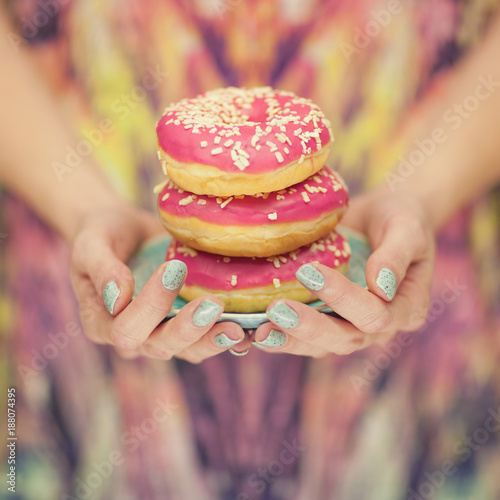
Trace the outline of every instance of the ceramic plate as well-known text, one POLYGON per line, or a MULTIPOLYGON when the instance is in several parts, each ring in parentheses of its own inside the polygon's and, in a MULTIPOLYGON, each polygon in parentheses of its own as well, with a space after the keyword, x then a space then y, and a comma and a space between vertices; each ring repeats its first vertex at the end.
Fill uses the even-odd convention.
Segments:
MULTIPOLYGON (((164 262, 167 248, 171 240, 171 235, 165 234, 146 243, 133 258, 129 264, 135 279, 135 285, 134 296, 136 296, 157 268, 164 262)), ((337 227, 338 231, 347 237, 352 251, 349 269, 346 275, 350 280, 366 288, 365 271, 365 266, 371 250, 364 236, 359 233, 344 227, 337 227)), ((258 313, 223 313, 218 321, 233 321, 239 324, 243 329, 254 329, 263 323, 268 321, 264 312, 258 313)), ((187 302, 177 296, 167 318, 174 317, 187 302)), ((308 305, 326 314, 334 314, 331 309, 321 301, 317 300, 308 305)))

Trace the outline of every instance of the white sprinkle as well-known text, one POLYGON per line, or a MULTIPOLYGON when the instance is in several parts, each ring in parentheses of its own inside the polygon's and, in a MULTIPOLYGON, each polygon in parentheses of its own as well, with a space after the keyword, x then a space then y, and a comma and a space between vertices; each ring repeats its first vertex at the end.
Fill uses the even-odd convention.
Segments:
POLYGON ((224 256, 223 258, 223 262, 225 263, 229 263, 231 259, 229 258, 231 257, 224 256))
POLYGON ((305 155, 302 154, 298 161, 298 164, 302 164, 303 163, 305 159, 305 155))
POLYGON ((169 181, 167 180, 161 183, 160 183, 153 188, 153 193, 155 194, 159 194, 168 183, 169 181))
POLYGON ((182 206, 188 205, 194 201, 194 199, 192 195, 190 195, 180 200, 178 204, 182 206))
POLYGON ((312 194, 316 193, 320 190, 318 188, 314 186, 310 186, 310 185, 306 183, 304 186, 307 191, 312 194))
POLYGON ((204 205, 208 204, 207 203, 207 200, 203 199, 199 198, 201 199, 198 199, 197 204, 204 205))
POLYGON ((176 249, 179 253, 188 255, 192 257, 196 257, 198 254, 195 250, 189 247, 185 246, 180 246, 176 249))
POLYGON ((245 157, 241 156, 239 159, 239 161, 243 166, 243 168, 248 167, 250 163, 245 157))
POLYGON ((214 138, 214 144, 219 144, 221 141, 221 137, 222 136, 218 135, 214 138))
POLYGON ((224 144, 225 147, 229 147, 235 142, 231 139, 228 139, 224 144))
POLYGON ((275 155, 279 163, 281 163, 285 160, 284 159, 282 155, 281 152, 277 151, 276 153, 275 151, 275 155))
POLYGON ((161 201, 165 201, 169 198, 170 194, 171 193, 167 193, 163 195, 161 199, 161 201))
POLYGON ((208 142, 206 141, 201 141, 200 145, 201 145, 202 148, 205 148, 208 144, 208 142))
POLYGON ((210 133, 212 134, 217 132, 217 128, 215 127, 214 127, 210 129, 209 132, 210 133))
POLYGON ((310 202, 310 199, 307 193, 306 192, 302 192, 301 194, 303 198, 303 199, 306 203, 310 202))
POLYGON ((290 152, 288 147, 284 147, 284 152, 287 154, 291 153, 290 152))
POLYGON ((281 285, 280 280, 277 278, 273 278, 273 283, 275 287, 275 288, 279 288, 281 285))
POLYGON ((286 197, 280 194, 279 193, 276 197, 276 200, 284 200, 285 198, 286 197))
POLYGON ((294 131, 294 135, 297 136, 301 134, 302 132, 302 128, 299 128, 294 131))
POLYGON ((288 259, 283 255, 278 255, 279 260, 283 263, 286 263, 288 259))
POLYGON ((277 220, 277 212, 273 212, 273 213, 268 214, 268 219, 271 220, 277 220))
POLYGON ((213 149, 212 148, 211 153, 212 155, 216 155, 222 153, 223 151, 222 147, 217 148, 213 149))
POLYGON ((233 199, 233 197, 230 197, 224 201, 221 205, 220 207, 221 209, 228 205, 233 199))
POLYGON ((237 282, 237 275, 232 275, 231 280, 231 284, 233 287, 236 286, 237 282))

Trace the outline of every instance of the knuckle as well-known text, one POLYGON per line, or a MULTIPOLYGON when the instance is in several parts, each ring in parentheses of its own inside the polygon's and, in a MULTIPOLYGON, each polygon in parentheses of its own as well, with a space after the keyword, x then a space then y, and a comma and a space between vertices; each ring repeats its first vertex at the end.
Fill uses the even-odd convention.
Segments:
POLYGON ((362 338, 360 337, 358 338, 354 338, 348 341, 343 345, 340 348, 336 353, 339 355, 349 355, 361 349, 362 346, 364 342, 362 338))
POLYGON ((385 331, 389 328, 392 322, 392 316, 388 309, 385 308, 380 311, 365 318, 362 327, 362 331, 369 334, 373 334, 385 331))
POLYGON ((132 334, 125 326, 121 327, 118 325, 113 327, 112 327, 109 333, 109 340, 112 345, 121 349, 128 350, 132 350, 138 348, 140 344, 140 341, 132 335, 132 334))
POLYGON ((345 304, 353 299, 346 293, 346 291, 340 288, 340 289, 333 290, 332 288, 326 288, 323 292, 324 298, 324 302, 328 304, 333 310, 340 305, 345 304))
POLYGON ((144 314, 149 317, 156 318, 163 317, 167 315, 169 309, 166 305, 165 302, 161 303, 150 301, 144 307, 144 314))
MULTIPOLYGON (((321 328, 308 328, 304 330, 300 336, 301 340, 302 340, 308 343, 314 343, 318 341, 321 337, 322 336, 322 332, 321 328)), ((274 348, 273 351, 275 350, 274 348)))
POLYGON ((172 360, 173 354, 156 342, 146 342, 143 346, 148 355, 158 358, 166 360, 172 360))

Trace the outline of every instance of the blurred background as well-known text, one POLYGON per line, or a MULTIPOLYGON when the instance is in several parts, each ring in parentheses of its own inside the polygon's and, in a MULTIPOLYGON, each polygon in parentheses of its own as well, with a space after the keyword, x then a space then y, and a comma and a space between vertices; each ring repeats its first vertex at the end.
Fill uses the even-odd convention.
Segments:
MULTIPOLYGON (((430 314, 420 331, 396 337, 388 346, 371 348, 347 357, 332 356, 319 360, 252 351, 241 359, 226 353, 196 366, 180 361, 122 360, 110 349, 90 343, 80 328, 78 310, 69 279, 69 247, 19 199, 4 191, 1 197, 0 249, 2 257, 0 308, 2 385, 17 388, 17 493, 0 488, 0 498, 37 499, 272 499, 343 500, 500 499, 500 449, 498 444, 500 423, 500 310, 499 193, 497 189, 454 217, 438 235, 438 254, 430 314)), ((328 164, 343 175, 353 195, 392 179, 388 173, 420 148, 412 140, 445 91, 457 63, 480 42, 500 2, 492 0, 252 0, 21 0, 1 2, 14 27, 7 40, 14 51, 27 51, 41 78, 46 81, 81 137, 78 152, 68 150, 68 169, 53 177, 64 190, 64 179, 85 155, 94 155, 118 191, 139 205, 155 211, 153 187, 163 176, 156 154, 155 124, 169 103, 221 86, 272 85, 313 99, 331 120, 336 141, 328 164)), ((6 475, 8 449, 3 445, 0 455, 2 478, 6 475)), ((0 411, 0 429, 7 429, 6 412, 0 411)), ((0 401, 6 409, 7 390, 1 390, 0 401)), ((451 121, 447 139, 453 141, 451 121)), ((404 169, 403 180, 412 174, 404 169)))

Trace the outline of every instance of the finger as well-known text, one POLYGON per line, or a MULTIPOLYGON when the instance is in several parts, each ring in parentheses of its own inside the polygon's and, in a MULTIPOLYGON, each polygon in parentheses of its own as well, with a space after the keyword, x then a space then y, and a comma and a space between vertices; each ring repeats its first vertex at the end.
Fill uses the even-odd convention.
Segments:
POLYGON ((326 350, 300 340, 277 329, 272 323, 266 322, 258 327, 253 338, 252 345, 261 350, 270 353, 284 353, 314 357, 319 358, 329 353, 326 350))
POLYGON ((144 286, 141 291, 125 309, 115 316, 108 334, 109 343, 124 349, 135 349, 145 342, 159 324, 163 321, 170 310, 179 290, 185 279, 187 268, 183 262, 176 260, 172 260, 161 265, 149 279, 144 286))
MULTIPOLYGON (((271 303, 266 312, 267 318, 282 331, 296 339, 324 350, 338 354, 349 354, 370 344, 370 336, 360 331, 353 325, 347 321, 321 313, 305 304, 285 299, 271 303)), ((288 342, 292 342, 289 337, 288 342)))
POLYGON ((369 290, 386 301, 393 300, 398 287, 402 282, 410 265, 421 260, 431 254, 433 250, 433 239, 426 231, 418 218, 407 215, 393 215, 386 222, 378 233, 370 238, 374 251, 367 260, 366 269, 366 279, 369 290))
POLYGON ((72 264, 76 272, 82 276, 89 276, 106 308, 111 315, 115 315, 124 309, 132 298, 134 290, 134 279, 130 270, 123 261, 115 255, 108 242, 100 238, 92 238, 86 239, 83 233, 75 242, 72 254, 72 264))
POLYGON ((176 357, 184 359, 192 363, 199 363, 206 359, 221 353, 227 350, 232 349, 239 353, 247 351, 250 345, 250 341, 239 325, 233 322, 221 322, 215 324, 211 329, 192 345, 177 354, 176 357))
POLYGON ((88 276, 76 275, 72 272, 72 281, 75 292, 80 308, 80 317, 82 325, 87 336, 92 341, 99 344, 107 344, 107 333, 111 327, 111 323, 113 318, 106 309, 101 297, 98 294, 92 282, 88 276))
POLYGON ((394 322, 393 308, 389 307, 387 302, 350 280, 340 273, 323 265, 315 263, 302 265, 297 271, 296 275, 300 282, 340 316, 351 323, 358 329, 366 333, 376 333, 387 330, 394 322))
POLYGON ((141 350, 145 355, 149 354, 162 359, 170 359, 175 355, 197 342, 205 334, 209 331, 223 312, 224 307, 221 301, 213 297, 205 296, 201 296, 190 302, 181 309, 175 317, 169 320, 166 324, 156 328, 142 346, 141 350))

